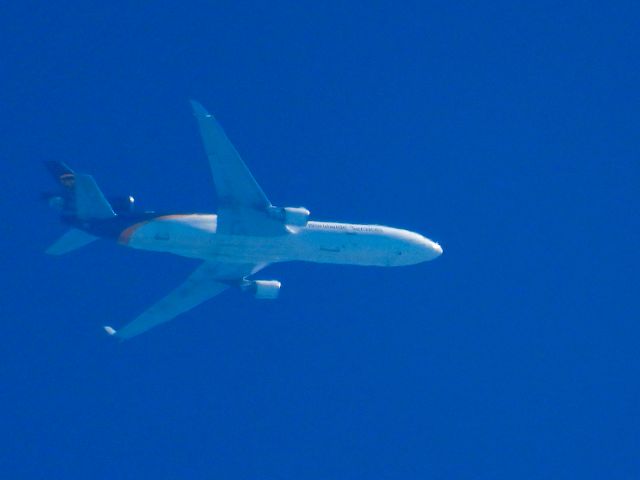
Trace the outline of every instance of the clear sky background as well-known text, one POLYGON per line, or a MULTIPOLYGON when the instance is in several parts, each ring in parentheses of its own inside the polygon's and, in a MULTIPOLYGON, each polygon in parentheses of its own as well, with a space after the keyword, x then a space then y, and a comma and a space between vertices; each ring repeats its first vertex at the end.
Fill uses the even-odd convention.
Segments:
POLYGON ((191 3, 9 2, 0 7, 2 212, 1 233, 0 478, 442 479, 565 478, 631 479, 640 477, 639 303, 638 299, 640 74, 637 2, 200 2, 191 3), (444 255, 432 263, 389 270, 294 263, 272 266, 260 275, 284 282, 280 300, 262 303, 233 290, 167 325, 125 344, 112 341, 101 329, 102 324, 123 325, 182 281, 196 263, 178 257, 127 250, 103 241, 59 259, 42 253, 64 230, 37 195, 53 186, 40 162, 61 159, 79 171, 93 174, 106 193, 135 195, 141 208, 169 211, 216 211, 215 192, 187 99, 194 98, 213 111, 274 204, 307 206, 315 219, 389 224, 418 231, 444 245, 444 255))

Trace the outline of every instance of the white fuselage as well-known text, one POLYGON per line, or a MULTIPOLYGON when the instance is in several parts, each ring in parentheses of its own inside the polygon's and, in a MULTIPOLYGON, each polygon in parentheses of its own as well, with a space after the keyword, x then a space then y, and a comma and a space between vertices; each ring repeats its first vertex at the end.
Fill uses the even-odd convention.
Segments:
POLYGON ((304 227, 288 227, 289 234, 265 236, 232 235, 217 233, 217 214, 191 214, 162 216, 135 225, 124 231, 119 238, 120 243, 136 249, 166 252, 188 257, 218 262, 260 264, 293 261, 378 266, 397 266, 414 264, 434 259, 442 253, 441 247, 436 243, 414 232, 377 225, 365 225, 311 221, 304 227))

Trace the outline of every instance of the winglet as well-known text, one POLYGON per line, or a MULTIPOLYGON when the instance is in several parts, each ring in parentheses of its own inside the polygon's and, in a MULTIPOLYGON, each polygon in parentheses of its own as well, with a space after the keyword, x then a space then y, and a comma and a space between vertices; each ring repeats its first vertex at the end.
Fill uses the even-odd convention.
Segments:
POLYGON ((202 117, 211 117, 211 114, 198 102, 194 100, 190 100, 190 103, 192 107, 194 115, 197 117, 199 116, 202 117))
POLYGON ((116 335, 117 331, 113 328, 110 326, 103 326, 104 329, 108 335, 112 336, 116 335))

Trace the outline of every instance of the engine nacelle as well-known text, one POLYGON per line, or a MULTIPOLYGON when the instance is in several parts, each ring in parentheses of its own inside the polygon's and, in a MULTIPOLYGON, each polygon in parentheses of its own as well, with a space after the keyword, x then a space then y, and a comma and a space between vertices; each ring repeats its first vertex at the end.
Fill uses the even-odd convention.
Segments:
POLYGON ((251 282, 248 286, 248 290, 252 292, 256 299, 275 299, 278 297, 281 286, 281 282, 274 280, 256 280, 251 282))
POLYGON ((306 226, 310 215, 310 211, 303 207, 271 207, 270 214, 274 217, 284 222, 286 225, 298 227, 302 227, 306 226))
POLYGON ((109 201, 115 213, 128 213, 134 210, 135 201, 134 197, 129 195, 130 196, 124 196, 110 197, 109 201))
POLYGON ((61 211, 64 209, 66 203, 64 198, 62 196, 52 195, 45 194, 45 198, 46 198, 50 207, 56 210, 61 211))

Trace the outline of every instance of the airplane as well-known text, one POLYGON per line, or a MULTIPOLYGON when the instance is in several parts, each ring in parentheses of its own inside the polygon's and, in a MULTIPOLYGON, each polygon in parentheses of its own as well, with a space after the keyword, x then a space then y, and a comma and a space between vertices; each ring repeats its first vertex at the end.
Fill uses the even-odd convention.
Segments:
POLYGON ((161 214, 135 211, 133 196, 106 198, 92 176, 75 172, 62 162, 50 161, 44 163, 59 185, 58 193, 43 194, 50 205, 59 211, 61 220, 70 229, 45 251, 49 254, 62 255, 89 244, 100 238, 114 240, 126 247, 157 252, 166 252, 203 261, 182 284, 128 324, 117 330, 109 325, 103 327, 108 334, 121 339, 129 339, 170 320, 232 287, 248 292, 258 299, 276 299, 282 284, 276 280, 262 280, 249 278, 271 264, 288 261, 301 261, 322 263, 389 267, 415 264, 435 259, 443 253, 439 244, 417 233, 385 226, 315 221, 309 221, 310 211, 303 207, 275 207, 262 190, 214 117, 195 101, 191 101, 212 174, 219 205, 217 214, 161 214))

